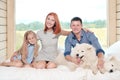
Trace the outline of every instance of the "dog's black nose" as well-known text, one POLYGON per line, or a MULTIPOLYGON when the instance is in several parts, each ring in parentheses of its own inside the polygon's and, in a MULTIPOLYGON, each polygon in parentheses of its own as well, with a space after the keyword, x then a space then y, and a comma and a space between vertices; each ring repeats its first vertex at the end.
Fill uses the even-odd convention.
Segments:
POLYGON ((112 73, 114 71, 112 69, 108 72, 112 73))
POLYGON ((76 54, 77 57, 79 57, 79 54, 76 54))

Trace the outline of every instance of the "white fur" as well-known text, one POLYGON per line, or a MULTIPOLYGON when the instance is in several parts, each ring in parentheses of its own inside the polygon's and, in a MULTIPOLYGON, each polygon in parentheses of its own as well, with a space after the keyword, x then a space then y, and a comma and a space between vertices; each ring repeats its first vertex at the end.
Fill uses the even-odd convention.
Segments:
POLYGON ((114 56, 110 56, 110 59, 109 56, 107 60, 106 58, 104 65, 105 71, 109 72, 110 73, 115 72, 113 71, 119 70, 120 72, 120 61, 114 56))
POLYGON ((77 53, 79 56, 77 57, 82 57, 81 60, 83 61, 82 64, 78 65, 75 64, 66 60, 63 54, 59 54, 55 61, 58 65, 65 65, 69 68, 71 69, 69 70, 75 70, 78 66, 83 68, 87 68, 91 69, 94 74, 96 74, 98 70, 97 68, 97 64, 98 58, 97 58, 95 49, 92 45, 84 43, 80 44, 76 44, 76 45, 72 50, 71 55, 72 57, 76 57, 77 53))
POLYGON ((80 67, 87 69, 85 68, 87 68, 91 69, 94 74, 96 74, 98 70, 97 67, 97 65, 98 59, 96 55, 96 51, 94 47, 92 45, 84 43, 80 44, 76 44, 76 45, 75 49, 74 47, 71 53, 71 54, 74 58, 77 54, 79 56, 77 57, 82 57, 81 60, 83 61, 81 65, 80 63, 80 67))
POLYGON ((64 65, 68 67, 71 71, 73 71, 79 66, 75 64, 66 60, 62 52, 59 52, 59 54, 55 60, 53 61, 58 65, 64 65))

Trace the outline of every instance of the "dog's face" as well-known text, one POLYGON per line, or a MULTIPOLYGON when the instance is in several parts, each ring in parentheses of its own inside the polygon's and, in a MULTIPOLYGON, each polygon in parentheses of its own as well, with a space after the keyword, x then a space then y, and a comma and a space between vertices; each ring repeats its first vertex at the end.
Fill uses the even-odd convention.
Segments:
POLYGON ((72 57, 76 57, 81 59, 88 56, 89 58, 89 55, 96 55, 95 50, 95 48, 93 46, 86 43, 81 43, 83 44, 76 44, 76 45, 72 50, 71 55, 72 57), (86 56, 86 54, 87 54, 87 55, 86 56))
POLYGON ((106 62, 104 66, 105 66, 105 69, 106 71, 111 73, 115 71, 115 65, 113 61, 110 61, 106 62))
POLYGON ((105 61, 105 62, 104 66, 106 71, 110 73, 111 73, 117 70, 120 70, 120 61, 118 61, 113 55, 109 60, 105 61))

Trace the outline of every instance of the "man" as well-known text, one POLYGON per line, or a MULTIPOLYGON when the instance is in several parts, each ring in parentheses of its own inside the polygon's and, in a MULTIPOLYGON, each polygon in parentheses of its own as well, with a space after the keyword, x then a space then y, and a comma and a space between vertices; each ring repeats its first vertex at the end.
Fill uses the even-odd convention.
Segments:
POLYGON ((104 59, 103 61, 104 55, 104 51, 101 47, 99 43, 98 38, 94 35, 95 34, 91 32, 87 32, 82 29, 82 19, 78 17, 74 17, 71 21, 70 28, 71 26, 72 31, 67 37, 65 41, 65 50, 64 55, 67 60, 72 62, 76 64, 79 64, 80 63, 80 59, 78 58, 74 58, 71 56, 70 55, 72 46, 73 47, 75 47, 76 43, 80 43, 79 44, 83 43, 87 43, 93 45, 96 49, 96 54, 98 57, 98 65, 97 65, 99 70, 99 68, 103 68, 104 64, 104 59))

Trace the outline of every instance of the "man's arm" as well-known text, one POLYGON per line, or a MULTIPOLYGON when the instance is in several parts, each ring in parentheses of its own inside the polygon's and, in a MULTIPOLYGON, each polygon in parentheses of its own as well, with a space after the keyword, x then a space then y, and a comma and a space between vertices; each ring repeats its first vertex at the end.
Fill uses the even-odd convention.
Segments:
POLYGON ((70 39, 67 35, 67 38, 65 40, 65 50, 64 55, 66 59, 67 60, 73 62, 73 58, 70 56, 71 50, 71 46, 70 39))
POLYGON ((99 52, 97 56, 98 56, 98 64, 97 65, 99 69, 100 69, 104 67, 104 54, 101 52, 99 52))
POLYGON ((97 63, 98 68, 103 68, 104 64, 104 55, 105 53, 103 49, 102 49, 97 37, 92 33, 88 33, 89 36, 88 39, 92 45, 96 48, 96 54, 98 57, 98 65, 97 63))
POLYGON ((67 60, 72 62, 73 58, 69 55, 66 55, 65 57, 67 60))
POLYGON ((69 55, 65 56, 65 58, 69 61, 74 63, 78 65, 80 63, 80 59, 74 58, 69 55))

